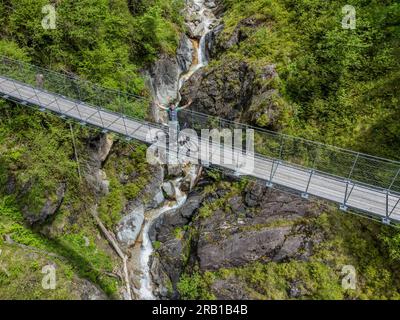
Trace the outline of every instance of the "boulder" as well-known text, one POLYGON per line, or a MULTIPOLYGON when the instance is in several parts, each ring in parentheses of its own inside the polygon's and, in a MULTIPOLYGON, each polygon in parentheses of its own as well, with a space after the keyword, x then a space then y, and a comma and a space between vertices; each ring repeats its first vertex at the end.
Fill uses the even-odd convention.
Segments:
POLYGON ((152 200, 148 203, 147 208, 150 209, 158 208, 165 200, 163 192, 160 189, 159 192, 157 192, 152 200))
POLYGON ((173 182, 167 181, 162 184, 162 189, 165 193, 169 199, 174 199, 176 198, 176 194, 175 187, 172 183, 173 182))
POLYGON ((128 215, 122 218, 120 222, 116 225, 116 235, 119 242, 125 247, 129 247, 134 245, 141 231, 144 220, 144 206, 139 206, 141 207, 136 208, 128 215))

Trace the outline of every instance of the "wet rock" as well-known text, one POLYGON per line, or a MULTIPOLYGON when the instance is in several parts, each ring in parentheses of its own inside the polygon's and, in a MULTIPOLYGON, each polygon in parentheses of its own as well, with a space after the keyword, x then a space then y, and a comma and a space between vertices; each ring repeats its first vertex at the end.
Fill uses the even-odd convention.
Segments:
POLYGON ((172 238, 164 243, 156 253, 163 257, 162 262, 162 266, 163 272, 168 275, 168 277, 172 283, 176 284, 179 280, 179 278, 184 266, 182 257, 183 251, 182 241, 178 239, 172 238))
POLYGON ((163 192, 160 189, 159 192, 157 192, 152 200, 148 203, 147 208, 150 209, 158 208, 165 200, 163 192))
POLYGON ((159 241, 164 242, 173 237, 173 230, 178 227, 181 227, 189 223, 192 217, 200 206, 204 196, 200 194, 192 194, 187 200, 180 208, 176 210, 172 210, 167 212, 154 222, 149 231, 149 236, 152 242, 159 241))
POLYGON ((151 263, 151 270, 150 270, 154 286, 153 287, 153 291, 155 296, 159 297, 161 299, 176 299, 172 296, 173 294, 172 283, 168 275, 165 271, 162 265, 158 256, 153 256, 151 263))
POLYGON ((144 220, 144 208, 145 207, 141 206, 132 211, 129 215, 123 217, 116 227, 116 235, 118 240, 123 246, 128 247, 134 245, 140 233, 144 220))
POLYGON ((181 37, 180 44, 177 51, 177 61, 179 68, 180 66, 181 73, 183 72, 187 72, 192 64, 194 51, 193 45, 191 41, 187 36, 183 34, 181 37))

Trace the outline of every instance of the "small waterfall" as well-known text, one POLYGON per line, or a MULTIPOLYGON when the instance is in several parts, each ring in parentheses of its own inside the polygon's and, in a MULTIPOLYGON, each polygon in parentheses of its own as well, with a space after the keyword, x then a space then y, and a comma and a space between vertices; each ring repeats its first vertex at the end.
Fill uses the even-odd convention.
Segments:
POLYGON ((140 260, 140 264, 142 271, 142 275, 140 280, 140 284, 139 295, 142 300, 154 300, 156 299, 153 293, 151 275, 149 263, 150 261, 150 257, 153 252, 153 247, 149 235, 149 230, 153 222, 163 214, 171 210, 175 210, 180 208, 186 201, 187 196, 180 191, 180 183, 182 179, 181 177, 173 182, 176 198, 176 202, 172 204, 169 203, 158 209, 152 212, 146 217, 146 221, 145 225, 143 229, 143 238, 141 247, 140 260))
MULTIPOLYGON (((171 92, 172 86, 158 87, 157 90, 153 90, 154 99, 163 103, 166 96, 177 97, 181 100, 180 90, 186 81, 197 71, 208 64, 207 42, 209 34, 212 30, 211 26, 218 20, 213 13, 210 5, 211 1, 207 0, 186 0, 187 25, 193 36, 191 40, 196 53, 191 66, 188 71, 178 76, 174 86, 177 92, 171 92), (195 16, 197 21, 194 25, 190 16, 195 16)), ((142 233, 142 244, 140 250, 140 260, 139 262, 141 270, 140 288, 138 293, 140 299, 147 300, 152 300, 156 299, 153 293, 153 286, 149 263, 153 251, 153 247, 149 237, 149 229, 154 221, 168 211, 178 209, 186 202, 187 196, 180 191, 180 183, 182 178, 173 181, 173 185, 175 190, 176 199, 176 203, 168 203, 159 209, 150 211, 146 213, 146 221, 142 233)), ((152 88, 154 89, 156 84, 152 81, 152 88)))
POLYGON ((207 43, 206 43, 208 32, 201 37, 198 51, 199 67, 200 68, 201 68, 207 65, 208 63, 206 48, 207 43))

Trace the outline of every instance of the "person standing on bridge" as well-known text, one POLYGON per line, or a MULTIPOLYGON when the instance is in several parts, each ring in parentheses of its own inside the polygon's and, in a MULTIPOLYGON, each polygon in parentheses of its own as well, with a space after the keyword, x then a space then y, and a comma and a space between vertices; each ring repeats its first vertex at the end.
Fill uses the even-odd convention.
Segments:
POLYGON ((156 102, 155 104, 160 108, 167 111, 168 115, 169 122, 173 124, 176 124, 178 129, 179 129, 179 125, 178 112, 184 109, 185 109, 191 105, 193 101, 191 100, 185 105, 181 107, 179 107, 179 102, 170 99, 170 97, 167 97, 168 103, 168 107, 166 107, 156 102))
POLYGON ((44 85, 44 78, 43 74, 39 73, 40 74, 37 74, 35 79, 36 81, 36 87, 40 89, 43 89, 44 85))

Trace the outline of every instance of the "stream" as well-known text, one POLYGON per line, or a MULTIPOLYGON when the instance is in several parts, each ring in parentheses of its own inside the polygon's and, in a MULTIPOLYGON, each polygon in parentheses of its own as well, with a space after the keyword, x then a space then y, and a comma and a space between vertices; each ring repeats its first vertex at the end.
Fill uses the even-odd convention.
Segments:
MULTIPOLYGON (((186 24, 190 32, 191 36, 190 41, 192 45, 192 59, 190 67, 187 71, 180 72, 176 80, 174 95, 181 101, 180 90, 184 84, 194 73, 208 64, 207 43, 207 36, 212 30, 212 28, 218 20, 215 16, 212 9, 217 5, 211 0, 186 0, 184 12, 186 24)), ((142 300, 152 300, 156 299, 153 292, 153 283, 150 268, 150 258, 153 252, 153 246, 150 240, 148 232, 153 222, 167 212, 171 210, 176 210, 186 203, 187 195, 180 191, 180 186, 182 178, 179 178, 170 182, 174 185, 176 201, 171 202, 167 201, 159 208, 145 212, 145 220, 141 235, 141 239, 133 249, 132 256, 137 258, 136 265, 140 272, 140 287, 137 293, 138 298, 142 300)), ((160 100, 166 101, 166 97, 171 94, 171 89, 166 87, 164 88, 161 83, 153 92, 161 93, 162 100, 157 93, 154 98, 160 100)))

